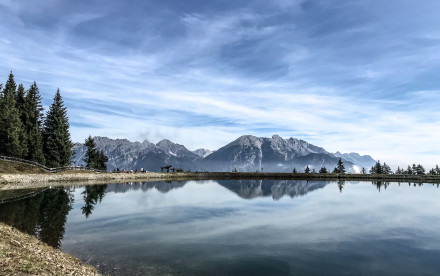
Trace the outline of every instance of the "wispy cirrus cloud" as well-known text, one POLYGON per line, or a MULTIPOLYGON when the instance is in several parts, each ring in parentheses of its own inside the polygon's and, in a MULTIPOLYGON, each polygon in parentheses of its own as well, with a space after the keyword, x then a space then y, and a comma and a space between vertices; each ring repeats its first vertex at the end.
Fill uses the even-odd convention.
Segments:
POLYGON ((428 1, 416 6, 410 1, 282 1, 235 1, 185 2, 168 0, 159 2, 120 1, 91 1, 86 4, 66 1, 1 1, 0 6, 0 60, 0 72, 6 79, 10 70, 27 86, 35 80, 39 84, 46 107, 50 103, 56 88, 60 88, 69 111, 73 139, 80 142, 89 134, 136 140, 145 139, 155 141, 165 138, 187 145, 192 149, 203 147, 214 149, 243 134, 267 136, 277 133, 285 137, 295 136, 322 146, 331 151, 355 151, 402 165, 413 161, 431 165, 438 162, 440 126, 438 77, 440 65, 440 50, 437 11, 440 7, 438 1, 428 1))

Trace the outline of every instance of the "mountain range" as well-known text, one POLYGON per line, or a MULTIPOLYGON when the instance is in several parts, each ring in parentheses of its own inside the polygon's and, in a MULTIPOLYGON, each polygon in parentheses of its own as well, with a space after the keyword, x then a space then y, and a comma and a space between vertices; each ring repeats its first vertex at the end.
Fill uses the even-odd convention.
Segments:
MULTIPOLYGON (((215 183, 224 187, 236 194, 243 199, 251 199, 263 197, 271 197, 275 200, 278 200, 285 196, 288 196, 292 198, 301 196, 318 189, 323 188, 331 182, 327 181, 286 180, 224 180, 220 181, 215 181, 215 183)), ((167 193, 173 190, 184 187, 188 182, 181 181, 177 182, 129 182, 122 184, 110 184, 106 186, 105 193, 123 193, 134 190, 139 190, 146 192, 152 189, 155 189, 163 193, 167 193)), ((204 183, 202 180, 198 183, 204 183)))
MULTIPOLYGON (((358 172, 362 167, 369 168, 377 162, 369 155, 362 156, 356 153, 328 153, 324 148, 313 145, 305 141, 294 138, 284 139, 277 135, 268 138, 245 135, 215 151, 200 149, 193 151, 188 150, 185 146, 174 143, 166 139, 162 140, 156 144, 147 141, 141 142, 131 142, 126 139, 112 139, 105 137, 94 137, 97 148, 104 151, 109 160, 107 164, 108 170, 113 170, 117 168, 128 170, 132 169, 154 171, 160 171, 160 167, 171 165, 175 168, 181 168, 186 171, 230 171, 235 169, 242 171, 291 172, 295 167, 298 172, 303 172, 307 165, 312 170, 319 171, 320 167, 325 167, 331 172, 341 157, 348 172, 358 172)), ((86 148, 84 144, 76 143, 74 147, 74 157, 72 161, 74 165, 84 165, 84 159, 86 148)))

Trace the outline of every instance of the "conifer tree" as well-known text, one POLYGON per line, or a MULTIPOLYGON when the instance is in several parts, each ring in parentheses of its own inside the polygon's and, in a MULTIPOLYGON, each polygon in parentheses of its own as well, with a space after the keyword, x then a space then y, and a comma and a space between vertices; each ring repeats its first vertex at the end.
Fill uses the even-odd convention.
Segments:
POLYGON ((328 173, 327 169, 325 168, 327 167, 321 167, 321 170, 320 168, 319 173, 328 173))
POLYGON ((25 122, 27 114, 27 113, 25 109, 25 97, 26 93, 24 88, 22 84, 21 83, 18 87, 17 92, 15 96, 16 102, 16 107, 18 112, 22 127, 21 127, 19 135, 19 140, 21 145, 22 151, 22 157, 27 159, 28 155, 28 134, 25 128, 25 122))
POLYGON ((23 122, 23 118, 25 114, 24 110, 25 100, 25 95, 26 93, 24 88, 22 84, 21 83, 18 87, 16 97, 16 107, 19 111, 20 115, 20 118, 23 122))
POLYGON ((16 84, 14 80, 14 76, 11 71, 8 79, 2 92, 0 103, 0 153, 8 156, 21 157, 23 152, 20 140, 22 136, 22 125, 19 112, 16 107, 16 84))
POLYGON ((58 89, 55 95, 53 102, 46 115, 43 131, 44 153, 47 167, 56 167, 69 165, 71 161, 72 151, 72 147, 73 145, 70 138, 68 117, 67 116, 67 110, 63 102, 59 89, 58 89))
POLYGON ((382 167, 382 173, 385 174, 391 174, 392 172, 390 167, 384 162, 383 166, 382 167))
POLYGON ((337 165, 337 172, 340 173, 344 174, 346 172, 345 167, 343 164, 343 162, 341 158, 340 157, 337 165))
POLYGON ((24 107, 25 114, 23 123, 25 131, 27 135, 28 152, 27 157, 30 160, 43 164, 45 163, 45 159, 43 151, 43 138, 42 134, 43 108, 41 102, 41 97, 36 83, 34 82, 26 95, 24 107))
POLYGON ((87 148, 85 155, 85 157, 83 160, 86 164, 86 168, 96 168, 96 163, 95 161, 97 153, 96 145, 94 140, 89 134, 89 137, 85 140, 85 144, 84 144, 87 148))
POLYGON ((382 174, 383 172, 383 170, 382 165, 381 165, 379 160, 378 160, 375 166, 375 174, 382 174))
POLYGON ((85 145, 87 149, 85 156, 86 157, 82 160, 86 163, 86 168, 93 169, 103 170, 107 170, 107 167, 106 162, 108 162, 108 158, 105 154, 103 150, 99 150, 96 148, 96 144, 93 138, 89 135, 89 136, 85 141, 85 145))
POLYGON ((310 173, 310 169, 308 165, 305 170, 305 173, 310 173))
POLYGON ((98 150, 97 153, 97 169, 102 170, 107 170, 107 166, 108 158, 105 154, 103 150, 98 150))
POLYGON ((425 170, 423 166, 420 164, 419 163, 416 167, 416 172, 415 174, 419 175, 423 175, 425 174, 425 170))

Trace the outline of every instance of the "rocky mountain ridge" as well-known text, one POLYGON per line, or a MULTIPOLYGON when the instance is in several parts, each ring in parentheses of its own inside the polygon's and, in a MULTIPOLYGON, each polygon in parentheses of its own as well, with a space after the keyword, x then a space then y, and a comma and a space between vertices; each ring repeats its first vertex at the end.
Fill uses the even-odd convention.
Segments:
MULTIPOLYGON (((361 156, 356 153, 344 154, 327 152, 324 148, 313 145, 305 141, 294 138, 284 139, 275 134, 270 138, 245 135, 213 152, 205 149, 200 149, 193 151, 188 150, 185 146, 174 143, 166 139, 162 140, 156 144, 146 141, 142 142, 131 142, 126 139, 112 139, 105 137, 94 137, 97 148, 103 150, 109 159, 107 165, 109 170, 118 169, 145 169, 149 171, 160 171, 160 167, 169 165, 186 170, 197 171, 230 171, 234 169, 241 171, 291 172, 294 168, 299 172, 303 171, 307 165, 312 170, 319 171, 320 167, 325 167, 331 172, 341 157, 348 172, 357 172, 363 167, 368 168, 376 162, 369 156, 361 156)), ((82 144, 78 143, 74 145, 75 158, 71 161, 76 165, 84 165, 83 159, 87 148, 82 144)))

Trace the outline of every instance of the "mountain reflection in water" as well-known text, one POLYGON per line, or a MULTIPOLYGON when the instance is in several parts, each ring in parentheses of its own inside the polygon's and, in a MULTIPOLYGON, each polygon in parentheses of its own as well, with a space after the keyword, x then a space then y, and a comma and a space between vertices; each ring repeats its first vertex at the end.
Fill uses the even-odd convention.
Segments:
POLYGON ((440 219, 437 184, 372 182, 347 182, 276 180, 229 180, 222 181, 154 182, 110 184, 79 187, 48 189, 25 198, 0 204, 0 220, 30 234, 34 234, 43 241, 94 265, 104 274, 117 275, 239 275, 350 274, 418 274, 435 275, 440 269, 440 236, 436 231, 440 226, 440 219))

